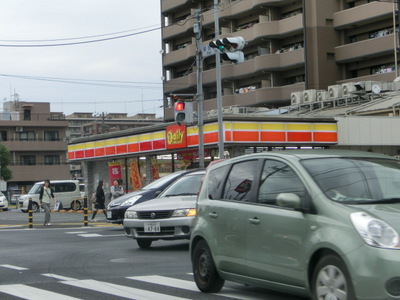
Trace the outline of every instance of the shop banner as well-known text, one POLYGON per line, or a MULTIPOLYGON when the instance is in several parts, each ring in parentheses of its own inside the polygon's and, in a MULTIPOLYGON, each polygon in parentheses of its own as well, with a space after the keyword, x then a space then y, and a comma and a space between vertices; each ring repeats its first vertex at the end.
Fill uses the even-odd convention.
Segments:
POLYGON ((157 158, 154 155, 151 159, 152 178, 154 180, 158 179, 160 178, 158 168, 157 158))
POLYGON ((113 163, 108 163, 109 170, 110 186, 112 186, 115 179, 122 179, 121 168, 121 164, 117 162, 111 162, 113 163))
POLYGON ((131 175, 132 185, 134 190, 138 190, 142 187, 141 182, 139 170, 138 164, 136 159, 135 159, 131 161, 130 165, 131 175))

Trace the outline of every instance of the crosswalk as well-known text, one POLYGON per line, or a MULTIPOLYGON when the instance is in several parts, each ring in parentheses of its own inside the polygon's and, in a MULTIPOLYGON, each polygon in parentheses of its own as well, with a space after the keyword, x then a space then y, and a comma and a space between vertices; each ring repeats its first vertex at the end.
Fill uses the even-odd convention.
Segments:
MULTIPOLYGON (((0 284, 0 299, 55 300, 69 300, 86 299, 84 291, 98 294, 97 299, 108 299, 110 296, 113 299, 129 299, 142 300, 159 299, 166 300, 205 299, 194 282, 192 274, 184 274, 186 279, 155 275, 122 277, 117 284, 115 279, 109 281, 90 279, 79 279, 51 273, 42 273, 40 277, 51 279, 49 284, 45 279, 46 283, 30 284, 0 284), (68 286, 68 289, 60 288, 60 286, 68 286), (59 293, 61 289, 64 293, 59 293), (9 297, 5 299, 5 294, 9 297), (71 290, 71 294, 67 293, 71 290)), ((218 299, 230 299, 257 300, 266 299, 260 294, 254 294, 236 289, 230 288, 224 288, 220 293, 216 294, 218 299)), ((9 265, 0 265, 0 268, 5 268, 22 272, 28 270, 27 268, 9 265)))

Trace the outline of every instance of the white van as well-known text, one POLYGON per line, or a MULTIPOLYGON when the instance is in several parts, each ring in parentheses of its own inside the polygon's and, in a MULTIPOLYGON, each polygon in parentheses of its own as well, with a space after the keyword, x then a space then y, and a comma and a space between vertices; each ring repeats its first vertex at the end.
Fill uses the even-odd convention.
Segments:
MULTIPOLYGON (((83 200, 81 194, 78 180, 50 180, 53 191, 56 201, 61 202, 63 209, 69 209, 78 210, 83 204, 83 200)), ((34 186, 30 189, 29 194, 21 195, 19 199, 19 206, 23 212, 28 212, 29 198, 32 198, 32 211, 35 212, 39 210, 39 195, 41 187, 44 185, 44 181, 34 183, 34 186)))

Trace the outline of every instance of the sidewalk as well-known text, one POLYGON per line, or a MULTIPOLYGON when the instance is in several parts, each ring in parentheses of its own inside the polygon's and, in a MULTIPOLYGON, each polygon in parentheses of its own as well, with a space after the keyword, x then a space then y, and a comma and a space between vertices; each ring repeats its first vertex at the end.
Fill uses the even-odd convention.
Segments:
MULTIPOLYGON (((114 224, 108 222, 103 213, 98 212, 95 218, 96 222, 91 222, 90 220, 93 212, 88 213, 86 226, 84 222, 84 212, 71 212, 55 211, 51 213, 51 221, 52 226, 44 226, 44 213, 42 212, 32 213, 32 220, 33 228, 52 228, 56 227, 61 228, 72 227, 88 227, 111 226, 121 226, 114 224)), ((17 209, 11 209, 11 210, 0 212, 0 229, 9 228, 29 228, 29 213, 24 213, 17 209)))

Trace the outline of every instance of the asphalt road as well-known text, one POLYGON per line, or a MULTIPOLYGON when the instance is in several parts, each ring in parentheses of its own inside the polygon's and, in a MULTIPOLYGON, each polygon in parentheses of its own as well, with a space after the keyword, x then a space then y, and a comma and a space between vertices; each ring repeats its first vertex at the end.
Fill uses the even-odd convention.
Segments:
POLYGON ((220 293, 210 295, 199 292, 192 278, 190 261, 188 253, 188 241, 158 241, 153 243, 151 248, 146 250, 139 248, 134 240, 126 238, 122 226, 106 223, 104 215, 98 215, 98 222, 83 226, 83 213, 52 213, 52 227, 43 226, 44 213, 33 214, 33 228, 28 227, 28 215, 19 211, 0 212, 0 299, 58 300, 69 299, 182 299, 224 300, 228 299, 261 300, 288 300, 301 299, 298 297, 281 294, 249 286, 227 282, 220 293))

